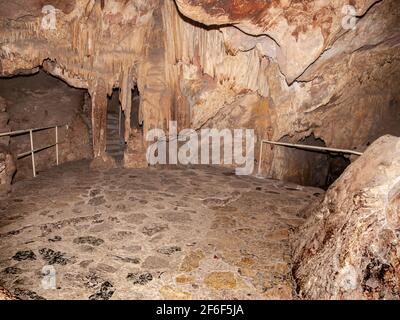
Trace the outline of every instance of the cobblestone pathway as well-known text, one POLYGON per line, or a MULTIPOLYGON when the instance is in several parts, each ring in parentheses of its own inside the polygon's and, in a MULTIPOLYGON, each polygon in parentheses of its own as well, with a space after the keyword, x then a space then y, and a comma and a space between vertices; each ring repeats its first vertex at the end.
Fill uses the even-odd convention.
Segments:
POLYGON ((321 190, 270 180, 234 176, 230 170, 207 167, 199 169, 115 169, 105 172, 90 171, 88 162, 77 162, 64 165, 41 174, 38 178, 16 184, 14 193, 7 199, 0 199, 0 284, 22 299, 249 299, 294 298, 290 270, 289 229, 304 222, 297 214, 307 205, 323 194, 321 190), (45 274, 53 268, 56 272, 56 289, 44 289, 42 283, 45 274))

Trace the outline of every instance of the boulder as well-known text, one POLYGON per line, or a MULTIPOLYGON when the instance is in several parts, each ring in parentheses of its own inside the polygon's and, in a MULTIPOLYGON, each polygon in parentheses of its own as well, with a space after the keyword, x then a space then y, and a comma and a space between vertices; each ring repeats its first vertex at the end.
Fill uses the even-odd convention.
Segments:
POLYGON ((373 143, 360 158, 356 160, 330 188, 322 202, 314 205, 303 213, 309 218, 291 237, 294 258, 293 273, 301 297, 309 299, 400 299, 400 148, 400 138, 388 135, 382 137, 373 143))

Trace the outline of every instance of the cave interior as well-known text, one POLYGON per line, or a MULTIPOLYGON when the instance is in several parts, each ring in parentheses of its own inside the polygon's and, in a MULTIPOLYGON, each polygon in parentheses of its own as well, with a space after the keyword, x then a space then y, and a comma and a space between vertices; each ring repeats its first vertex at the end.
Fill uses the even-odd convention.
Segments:
POLYGON ((220 299, 400 299, 400 7, 397 0, 368 1, 352 0, 350 8, 347 0, 319 1, 128 0, 0 1, 0 290, 0 298, 31 300, 50 299, 132 300, 155 299, 176 300, 220 299), (221 136, 189 144, 206 129, 221 136), (43 270, 50 270, 54 276, 46 288, 43 270), (164 152, 167 162, 152 163, 148 156, 161 159, 164 152), (237 168, 244 165, 252 169, 241 175, 237 168))

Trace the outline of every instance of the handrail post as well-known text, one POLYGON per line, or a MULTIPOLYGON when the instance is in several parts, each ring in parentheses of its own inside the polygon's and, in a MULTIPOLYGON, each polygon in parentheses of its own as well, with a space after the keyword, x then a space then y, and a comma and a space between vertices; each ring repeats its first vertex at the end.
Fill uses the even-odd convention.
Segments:
POLYGON ((263 149, 263 145, 264 143, 262 139, 261 141, 260 149, 259 160, 258 175, 261 175, 262 161, 263 149))
POLYGON ((34 151, 33 134, 33 131, 34 130, 30 129, 30 137, 31 151, 32 163, 33 177, 36 177, 35 160, 34 151))
POLYGON ((122 131, 121 133, 122 129, 122 108, 120 104, 119 107, 119 137, 121 140, 122 136, 122 131))
POLYGON ((58 126, 55 127, 56 143, 56 163, 58 167, 59 164, 59 154, 58 139, 58 126))

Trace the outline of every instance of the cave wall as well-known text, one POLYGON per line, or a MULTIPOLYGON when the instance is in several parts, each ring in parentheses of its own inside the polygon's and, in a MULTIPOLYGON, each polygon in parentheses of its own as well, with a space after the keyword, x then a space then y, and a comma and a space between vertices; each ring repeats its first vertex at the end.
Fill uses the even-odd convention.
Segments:
MULTIPOLYGON (((0 79, 0 95, 7 102, 9 122, 7 127, 0 127, 0 132, 12 131, 60 125, 68 125, 68 129, 64 127, 59 129, 59 142, 63 142, 59 146, 59 163, 90 158, 92 157, 92 147, 90 141, 90 129, 87 125, 87 114, 83 111, 85 90, 80 90, 70 87, 66 83, 47 74, 43 70, 34 75, 0 79)), ((55 147, 35 153, 36 170, 41 171, 47 169, 56 164, 55 147)), ((30 141, 29 134, 10 137, 10 149, 14 156, 30 150, 30 141)), ((40 148, 55 143, 55 129, 34 132, 34 148, 40 148)), ((17 171, 14 181, 32 177, 32 172, 31 156, 17 160, 17 171)))
MULTIPOLYGON (((284 1, 278 1, 271 6, 265 1, 237 2, 213 1, 209 2, 177 0, 180 16, 171 2, 165 2, 164 10, 168 61, 170 66, 171 82, 180 101, 178 108, 183 114, 188 108, 191 126, 197 129, 205 126, 230 128, 235 127, 255 128, 258 140, 267 139, 297 143, 307 141, 311 136, 322 141, 325 146, 363 151, 375 140, 385 134, 400 135, 400 111, 399 100, 400 70, 398 45, 400 41, 400 9, 396 1, 352 1, 359 17, 354 30, 345 30, 341 25, 344 15, 341 11, 345 1, 322 1, 314 5, 307 1, 300 1, 289 5, 284 1), (202 23, 194 23, 181 15, 202 23)), ((322 161, 320 155, 283 148, 266 146, 263 157, 262 174, 273 178, 287 180, 307 185, 319 185, 319 181, 327 178, 329 161, 322 161), (324 177, 311 177, 311 169, 326 172, 324 177)))

